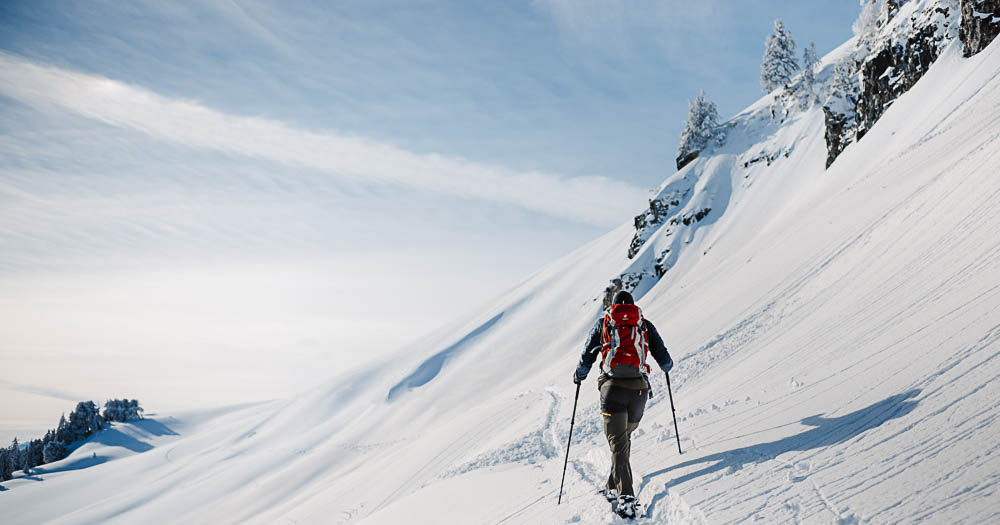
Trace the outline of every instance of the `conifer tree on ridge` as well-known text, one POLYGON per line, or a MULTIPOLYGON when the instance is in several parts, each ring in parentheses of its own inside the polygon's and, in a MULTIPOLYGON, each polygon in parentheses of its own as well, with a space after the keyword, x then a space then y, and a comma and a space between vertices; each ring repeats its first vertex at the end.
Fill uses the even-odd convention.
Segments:
POLYGON ((777 19, 774 23, 773 33, 767 37, 764 54, 761 66, 761 86, 766 94, 788 84, 799 69, 795 56, 796 44, 781 20, 777 19))
POLYGON ((722 137, 719 127, 719 115, 715 103, 708 100, 703 90, 695 100, 689 104, 689 116, 681 135, 681 139, 678 149, 677 165, 679 170, 696 157, 698 153, 704 149, 714 140, 721 144, 722 137))

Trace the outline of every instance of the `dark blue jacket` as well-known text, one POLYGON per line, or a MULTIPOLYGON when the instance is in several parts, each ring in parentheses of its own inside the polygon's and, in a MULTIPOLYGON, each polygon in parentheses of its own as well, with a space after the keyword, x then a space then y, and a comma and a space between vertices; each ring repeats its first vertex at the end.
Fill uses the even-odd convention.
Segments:
MULTIPOLYGON (((591 331, 579 362, 576 372, 576 378, 581 381, 587 377, 594 363, 601 354, 602 342, 602 337, 604 318, 600 317, 591 331)), ((668 372, 673 368, 673 363, 661 337, 652 323, 644 319, 645 326, 650 353, 664 372, 668 372)), ((604 378, 602 373, 600 380, 604 378)))

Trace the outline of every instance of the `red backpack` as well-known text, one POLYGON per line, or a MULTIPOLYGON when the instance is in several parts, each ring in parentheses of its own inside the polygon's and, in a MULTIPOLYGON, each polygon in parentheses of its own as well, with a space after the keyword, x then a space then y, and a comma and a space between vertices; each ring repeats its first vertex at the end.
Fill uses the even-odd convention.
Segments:
POLYGON ((609 376, 622 378, 639 377, 650 372, 650 368, 646 363, 649 349, 646 334, 645 323, 640 309, 632 304, 617 304, 611 306, 605 313, 603 324, 601 353, 602 357, 601 370, 609 376))

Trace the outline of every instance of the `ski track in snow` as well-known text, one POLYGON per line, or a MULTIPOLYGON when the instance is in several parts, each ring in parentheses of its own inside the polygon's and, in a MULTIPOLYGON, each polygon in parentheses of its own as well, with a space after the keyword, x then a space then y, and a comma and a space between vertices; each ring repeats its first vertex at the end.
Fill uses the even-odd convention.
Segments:
MULTIPOLYGON (((486 425, 473 427, 465 431, 457 438, 452 441, 434 456, 423 462, 422 466, 402 482, 397 484, 397 488, 383 499, 381 504, 372 511, 378 510, 388 503, 407 493, 417 490, 413 487, 419 481, 421 486, 425 486, 431 479, 443 477, 452 477, 445 472, 444 476, 434 474, 442 471, 442 465, 450 464, 456 457, 464 453, 463 445, 480 441, 493 429, 486 425)), ((475 469, 469 468, 464 473, 475 469)), ((502 461, 498 461, 494 464, 504 463, 502 461)))
POLYGON ((559 392, 550 387, 545 390, 550 399, 544 420, 541 427, 507 444, 480 454, 474 459, 444 473, 442 477, 446 478, 455 476, 469 472, 473 470, 515 462, 523 462, 534 463, 557 457, 564 444, 558 441, 554 419, 560 408, 561 400, 559 392))

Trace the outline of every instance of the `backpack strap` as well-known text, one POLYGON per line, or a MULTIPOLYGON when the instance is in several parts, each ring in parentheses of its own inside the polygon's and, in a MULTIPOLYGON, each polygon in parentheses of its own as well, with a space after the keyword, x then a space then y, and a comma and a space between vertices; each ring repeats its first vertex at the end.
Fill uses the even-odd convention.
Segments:
POLYGON ((605 312, 604 323, 604 333, 610 341, 603 342, 603 346, 608 347, 604 352, 602 364, 602 370, 607 371, 611 369, 611 363, 615 356, 620 345, 620 339, 615 324, 614 319, 609 310, 605 312))
POLYGON ((648 352, 647 332, 646 330, 644 318, 640 310, 638 322, 635 328, 635 335, 633 340, 636 342, 636 348, 640 363, 640 370, 648 374, 651 369, 646 363, 648 352))

